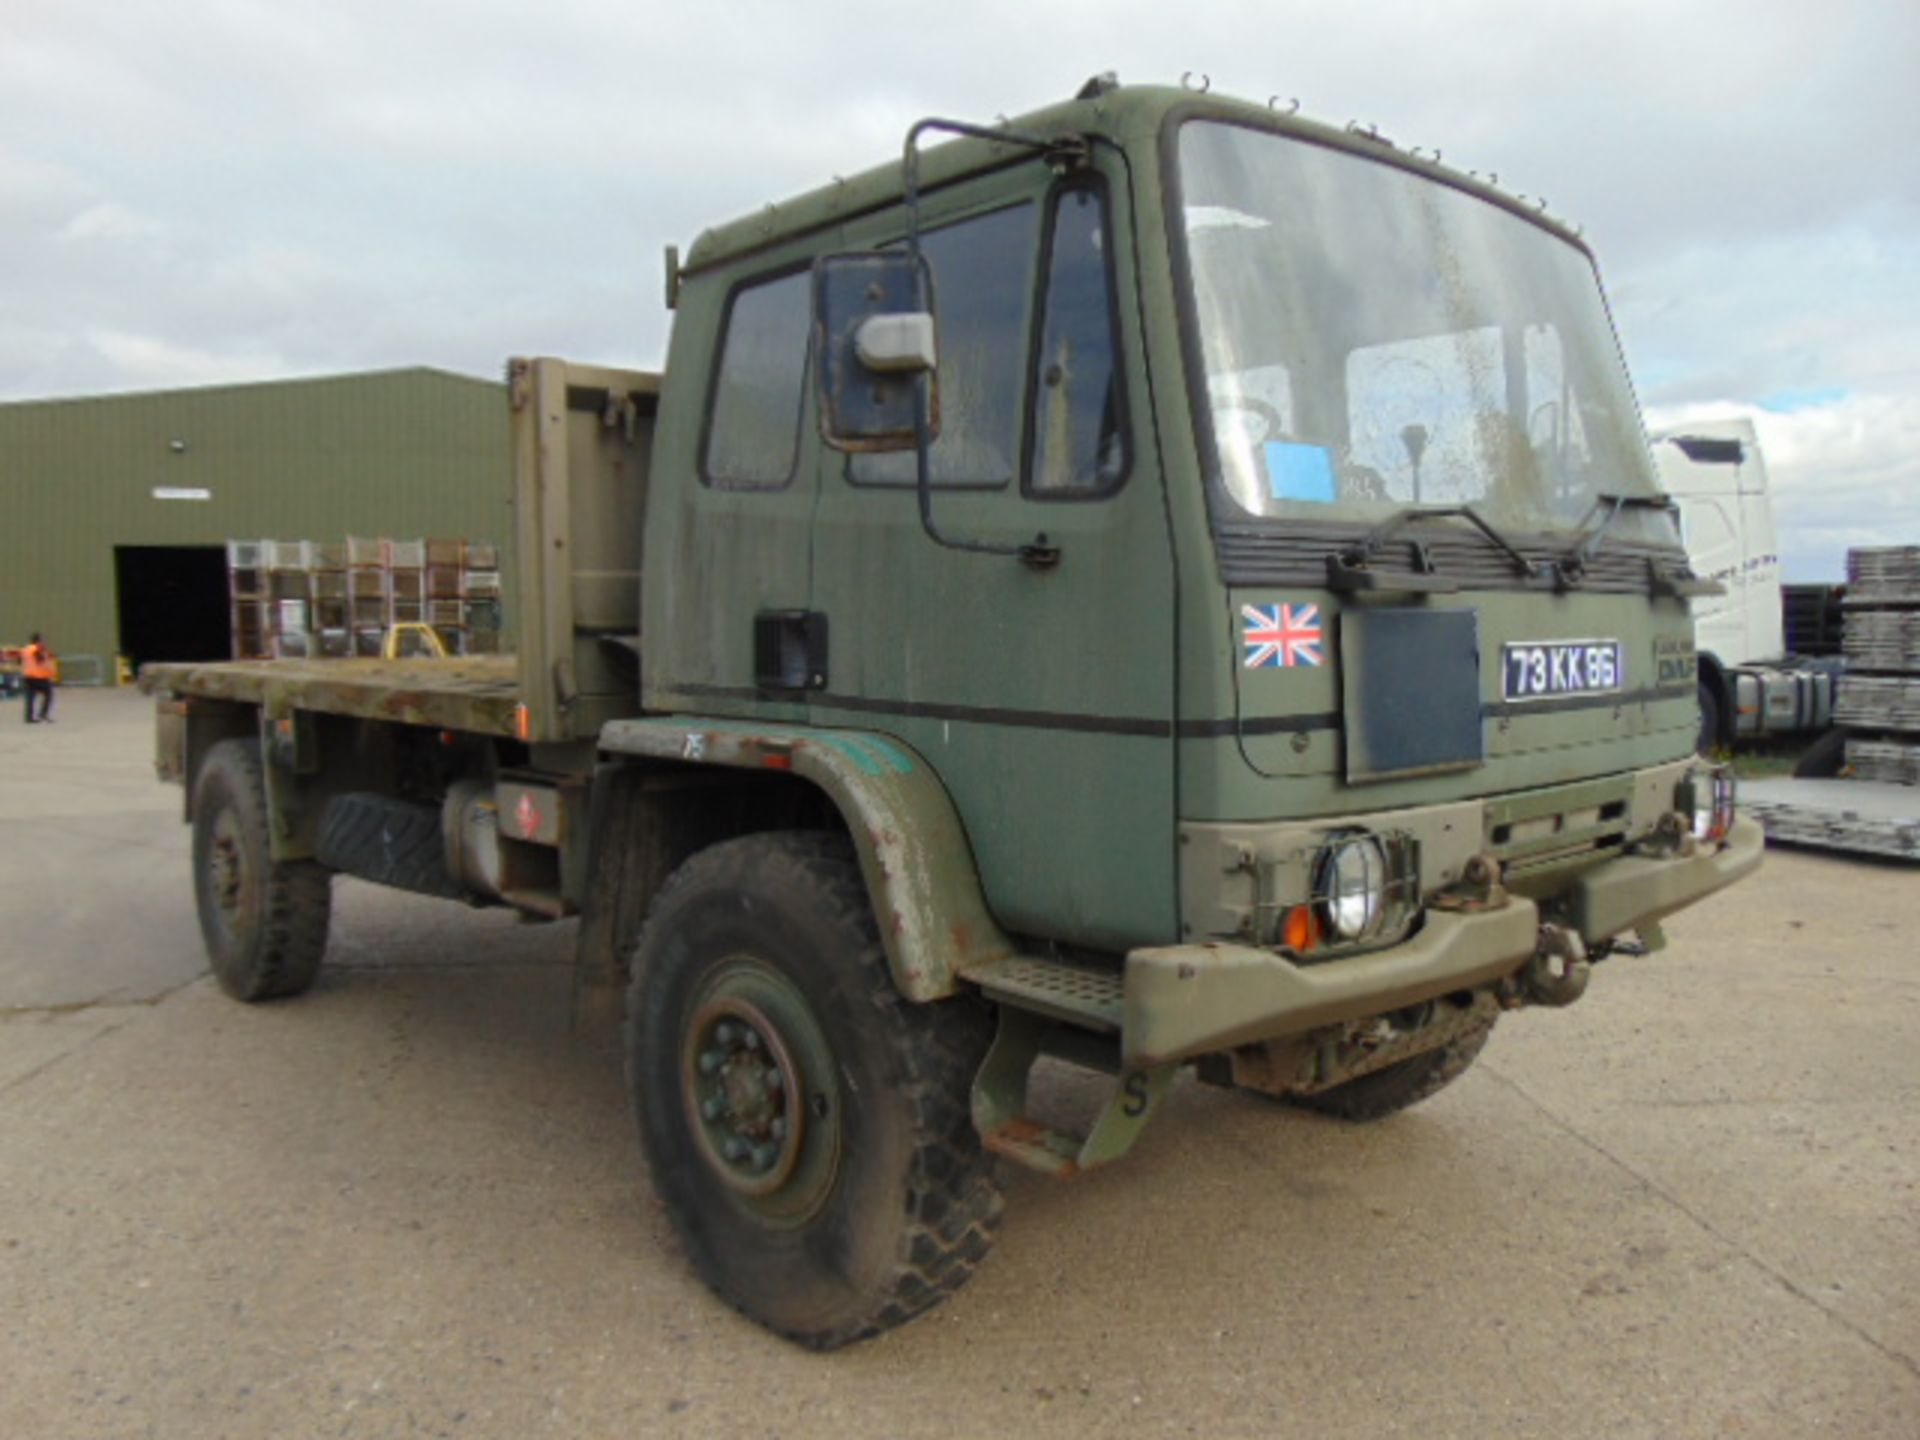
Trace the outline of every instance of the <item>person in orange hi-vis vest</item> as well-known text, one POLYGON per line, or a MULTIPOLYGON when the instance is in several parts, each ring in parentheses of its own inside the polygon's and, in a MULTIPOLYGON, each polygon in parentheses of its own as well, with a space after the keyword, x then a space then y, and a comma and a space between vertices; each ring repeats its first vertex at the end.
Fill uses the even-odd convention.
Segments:
POLYGON ((28 724, 36 723, 35 707, 36 697, 39 702, 38 720, 50 723, 54 673, 53 654, 43 642, 40 634, 35 632, 22 652, 21 667, 25 688, 25 718, 28 724))

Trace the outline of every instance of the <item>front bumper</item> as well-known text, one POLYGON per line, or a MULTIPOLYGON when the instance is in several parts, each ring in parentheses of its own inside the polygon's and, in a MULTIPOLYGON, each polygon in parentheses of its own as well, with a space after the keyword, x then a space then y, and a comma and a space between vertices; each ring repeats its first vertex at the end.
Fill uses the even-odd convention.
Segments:
MULTIPOLYGON (((1539 939, 1540 909, 1529 899, 1511 895, 1503 908, 1476 912, 1427 911, 1420 930, 1400 945, 1347 959, 1300 966, 1266 949, 1226 942, 1150 948, 1130 952, 1125 968, 1122 1049, 1129 1066, 1157 1065, 1375 1015, 1492 982, 1516 971, 1532 957, 1539 939)), ((1734 882, 1758 866, 1764 842, 1759 822, 1742 817, 1718 849, 1682 857, 1621 856, 1577 877, 1566 892, 1570 916, 1583 937, 1592 942, 1650 924, 1734 882)))

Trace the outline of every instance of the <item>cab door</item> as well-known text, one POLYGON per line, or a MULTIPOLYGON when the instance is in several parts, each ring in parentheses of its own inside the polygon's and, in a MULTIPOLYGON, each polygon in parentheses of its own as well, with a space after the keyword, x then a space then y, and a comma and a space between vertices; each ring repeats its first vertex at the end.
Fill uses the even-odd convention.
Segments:
POLYGON ((676 319, 669 371, 696 379, 676 382, 660 415, 654 466, 678 473, 656 478, 656 492, 671 498, 649 510, 641 615, 643 698, 649 707, 790 721, 805 720, 804 684, 771 684, 764 665, 768 635, 806 615, 811 602, 812 528, 821 461, 809 368, 811 255, 823 240, 813 236, 686 283, 676 319))
MULTIPOLYGON (((1039 162, 942 188, 924 202, 921 233, 936 305, 940 432, 929 453, 934 525, 944 537, 1041 552, 1028 558, 958 549, 932 538, 920 522, 913 453, 836 455, 823 465, 813 544, 813 604, 831 634, 826 682, 808 701, 816 722, 887 731, 937 767, 965 825, 991 908, 1007 930, 1113 950, 1178 937, 1174 865, 1174 578, 1162 481, 1143 385, 1144 363, 1132 262, 1124 171, 1117 164, 1059 177, 1039 162)), ((877 249, 902 243, 903 214, 848 223, 848 248, 877 249)))

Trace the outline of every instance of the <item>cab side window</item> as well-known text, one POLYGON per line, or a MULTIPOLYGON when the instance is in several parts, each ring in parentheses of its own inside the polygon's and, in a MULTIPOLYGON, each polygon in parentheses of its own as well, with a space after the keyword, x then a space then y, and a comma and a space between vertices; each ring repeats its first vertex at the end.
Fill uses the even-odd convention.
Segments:
POLYGON ((1093 186, 1079 185, 1059 191, 1053 204, 1042 327, 1036 361, 1028 460, 1028 493, 1050 497, 1085 496, 1110 492, 1124 478, 1128 462, 1120 368, 1115 347, 1114 307, 1103 194, 1093 186))
MULTIPOLYGON (((939 434, 929 450, 929 479, 933 485, 999 487, 1011 482, 1019 466, 1020 390, 1025 367, 1034 249, 1034 205, 1025 202, 928 231, 920 242, 932 275, 938 330, 939 434)), ((859 484, 914 485, 916 459, 910 451, 853 455, 849 462, 849 478, 859 484)))
POLYGON ((736 291, 730 303, 713 387, 702 473, 707 482, 724 489, 781 488, 790 481, 795 468, 808 359, 810 289, 807 270, 751 284, 736 291))

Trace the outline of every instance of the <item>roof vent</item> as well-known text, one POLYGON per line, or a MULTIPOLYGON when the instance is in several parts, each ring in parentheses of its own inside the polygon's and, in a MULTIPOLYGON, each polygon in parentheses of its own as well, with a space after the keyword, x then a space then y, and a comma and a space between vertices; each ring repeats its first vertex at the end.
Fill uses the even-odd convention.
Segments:
POLYGON ((1075 96, 1075 100, 1090 100, 1097 99, 1121 87, 1116 71, 1109 70, 1094 75, 1082 86, 1075 96))

